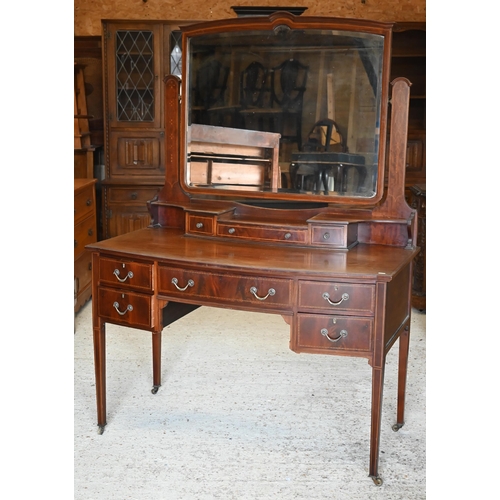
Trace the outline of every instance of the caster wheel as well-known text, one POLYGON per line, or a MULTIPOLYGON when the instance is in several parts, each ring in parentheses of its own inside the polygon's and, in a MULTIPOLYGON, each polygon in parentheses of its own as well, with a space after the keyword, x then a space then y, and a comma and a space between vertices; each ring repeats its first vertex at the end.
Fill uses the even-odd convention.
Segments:
POLYGON ((399 424, 397 423, 392 426, 392 430, 395 432, 398 432, 400 428, 404 427, 403 426, 403 424, 399 424))
POLYGON ((151 391, 152 394, 156 394, 157 393, 160 386, 158 385, 157 387, 156 385, 154 386, 153 387, 151 391))
POLYGON ((376 486, 381 486, 383 483, 383 481, 381 477, 377 476, 371 476, 373 481, 376 486))

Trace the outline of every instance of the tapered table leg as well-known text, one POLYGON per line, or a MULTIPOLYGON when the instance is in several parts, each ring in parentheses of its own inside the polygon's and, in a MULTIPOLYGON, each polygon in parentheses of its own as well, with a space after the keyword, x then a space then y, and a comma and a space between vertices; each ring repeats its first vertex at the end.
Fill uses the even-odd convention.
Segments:
POLYGON ((407 371, 408 366, 409 346, 410 335, 409 330, 409 326, 406 326, 403 332, 401 333, 399 341, 399 355, 398 378, 398 388, 397 411, 397 421, 392 428, 394 431, 398 431, 404 424, 405 400, 406 391, 407 371))
POLYGON ((152 346, 153 368, 153 387, 151 391, 155 395, 161 385, 161 355, 162 333, 160 332, 152 334, 152 346))
POLYGON ((372 394, 371 417, 370 457, 369 475, 373 480, 375 484, 379 486, 383 483, 378 473, 378 466, 380 446, 380 433, 381 425, 382 403, 385 365, 385 360, 384 365, 380 368, 372 368, 372 394))
POLYGON ((94 352, 94 360, 96 383, 96 391, 97 413, 99 430, 99 434, 103 434, 106 423, 106 364, 105 341, 105 323, 98 317, 94 322, 93 332, 94 352))

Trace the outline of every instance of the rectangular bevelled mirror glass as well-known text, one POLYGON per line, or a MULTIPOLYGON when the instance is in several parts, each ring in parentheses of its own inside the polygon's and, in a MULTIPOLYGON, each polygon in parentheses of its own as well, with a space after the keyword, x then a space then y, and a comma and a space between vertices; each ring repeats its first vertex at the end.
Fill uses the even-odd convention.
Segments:
POLYGON ((219 194, 238 193, 255 198, 261 194, 268 198, 306 199, 328 201, 341 198, 373 199, 377 196, 383 171, 381 149, 381 119, 385 120, 384 100, 387 96, 384 62, 385 34, 345 29, 331 29, 308 27, 299 29, 285 25, 260 28, 251 23, 226 31, 209 30, 186 38, 186 66, 184 88, 184 107, 186 131, 183 178, 188 191, 219 194))

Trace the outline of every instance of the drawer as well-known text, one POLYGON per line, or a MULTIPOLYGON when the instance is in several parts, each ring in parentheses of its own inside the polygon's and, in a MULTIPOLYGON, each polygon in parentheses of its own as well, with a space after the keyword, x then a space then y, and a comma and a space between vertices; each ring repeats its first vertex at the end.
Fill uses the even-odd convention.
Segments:
POLYGON ((342 224, 336 225, 333 224, 329 225, 311 225, 311 242, 313 245, 326 246, 332 248, 350 248, 356 244, 358 240, 358 224, 342 224))
POLYGON ((99 287, 98 315, 105 321, 118 324, 140 328, 152 328, 151 316, 151 296, 143 294, 99 287))
POLYGON ((282 309, 290 310, 290 302, 292 281, 284 279, 271 279, 225 274, 211 273, 166 267, 159 267, 159 294, 199 301, 230 304, 231 303, 251 307, 282 309))
POLYGON ((373 285, 345 283, 341 283, 306 281, 299 281, 299 309, 306 309, 326 311, 336 311, 358 314, 374 314, 375 290, 373 285))
POLYGON ((289 243, 306 244, 308 239, 308 230, 305 228, 287 227, 283 227, 279 229, 275 227, 269 227, 257 225, 250 225, 226 222, 219 221, 217 228, 217 235, 227 237, 239 239, 289 243))
POLYGON ((77 291, 82 290, 91 285, 92 275, 91 256, 91 252, 85 250, 74 262, 74 276, 77 281, 76 286, 77 291))
POLYGON ((207 216, 195 214, 187 213, 186 216, 186 224, 187 232, 190 233, 210 235, 214 235, 214 231, 215 223, 213 216, 207 216))
POLYGON ((140 187, 120 188, 112 187, 107 190, 109 204, 110 203, 136 203, 145 204, 149 201, 154 199, 161 189, 161 187, 140 187))
POLYGON ((371 351, 371 343, 373 327, 373 319, 371 318, 308 314, 298 314, 296 319, 297 325, 295 329, 295 338, 292 338, 292 348, 296 351, 304 350, 339 351, 345 350, 354 351, 367 352, 371 351))
POLYGON ((104 258, 100 258, 99 263, 99 276, 100 284, 108 284, 116 286, 120 286, 120 288, 134 289, 146 292, 152 292, 152 265, 148 264, 135 262, 124 259, 104 258))
POLYGON ((88 217, 94 213, 95 208, 95 204, 93 192, 93 185, 88 188, 81 191, 75 194, 74 199, 74 218, 75 222, 80 221, 88 217))
POLYGON ((74 256, 76 257, 82 253, 85 249, 86 245, 96 242, 96 222, 94 217, 89 217, 74 226, 74 256))

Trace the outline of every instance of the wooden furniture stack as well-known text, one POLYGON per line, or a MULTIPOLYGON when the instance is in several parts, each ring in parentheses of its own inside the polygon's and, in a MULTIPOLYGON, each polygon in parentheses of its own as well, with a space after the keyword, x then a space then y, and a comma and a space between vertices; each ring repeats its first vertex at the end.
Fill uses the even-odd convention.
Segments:
POLYGON ((89 127, 89 119, 92 118, 88 113, 85 91, 84 66, 75 63, 74 87, 74 178, 93 178, 94 154, 95 149, 91 142, 91 135, 89 127))
MULTIPOLYGON (((93 326, 98 428, 101 434, 106 426, 106 322, 136 328, 151 332, 153 357, 153 395, 161 387, 162 329, 202 305, 280 314, 290 327, 290 348, 297 353, 364 357, 371 367, 371 420, 369 474, 377 486, 383 483, 378 471, 386 354, 399 341, 398 387, 395 432, 404 425, 405 397, 411 318, 411 289, 413 261, 417 254, 417 212, 404 201, 410 82, 402 77, 389 82, 392 24, 373 21, 316 17, 302 18, 281 11, 268 16, 201 23, 183 28, 183 47, 190 48, 183 55, 182 79, 167 75, 164 85, 165 119, 164 186, 149 204, 150 226, 87 246, 92 252, 93 326), (321 63, 319 45, 327 53, 331 70, 338 58, 347 55, 353 63, 345 70, 343 90, 350 85, 352 97, 343 113, 352 118, 347 136, 371 164, 370 190, 363 194, 352 188, 323 195, 280 188, 276 182, 267 187, 223 186, 194 182, 190 175, 190 133, 192 110, 188 96, 192 94, 194 58, 202 65, 204 57, 220 56, 235 60, 250 47, 276 57, 293 49, 302 54, 312 72, 310 81, 326 89, 326 81, 319 81, 321 63)), ((127 153, 130 129, 108 130, 108 136, 127 153)), ((321 107, 328 93, 314 90, 305 105, 321 107)), ((130 158, 141 158, 133 147, 140 130, 130 144, 130 158)), ((249 133, 246 139, 250 147, 253 135, 249 133)), ((332 400, 337 386, 332 380, 332 400)), ((108 190, 119 188, 109 183, 108 190)), ((115 167, 125 169, 125 162, 115 167)))
POLYGON ((92 268, 91 263, 91 252, 85 249, 85 245, 97 242, 96 206, 95 187, 96 179, 74 179, 74 279, 75 301, 75 314, 90 299, 91 295, 92 268))

